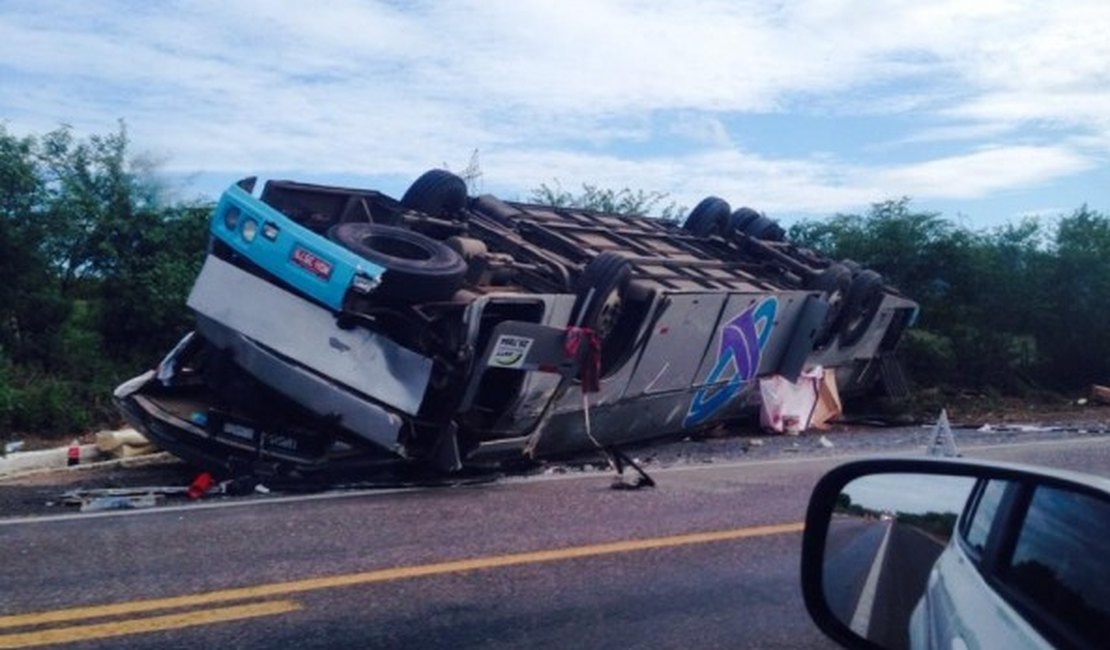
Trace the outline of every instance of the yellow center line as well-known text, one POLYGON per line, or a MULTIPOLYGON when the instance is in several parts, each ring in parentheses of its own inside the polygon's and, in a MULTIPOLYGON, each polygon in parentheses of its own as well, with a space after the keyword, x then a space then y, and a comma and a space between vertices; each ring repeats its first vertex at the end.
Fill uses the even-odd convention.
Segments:
POLYGON ((118 616, 158 610, 210 605, 232 601, 266 598, 336 588, 429 576, 625 553, 799 532, 804 528, 801 522, 770 525, 578 546, 401 567, 220 590, 188 595, 55 610, 0 617, 0 629, 103 617, 118 616))
POLYGON ((261 603, 195 611, 138 619, 68 627, 4 635, 0 635, 0 648, 21 648, 106 638, 118 636, 176 629, 287 613, 300 610, 302 606, 294 601, 280 600, 261 603))

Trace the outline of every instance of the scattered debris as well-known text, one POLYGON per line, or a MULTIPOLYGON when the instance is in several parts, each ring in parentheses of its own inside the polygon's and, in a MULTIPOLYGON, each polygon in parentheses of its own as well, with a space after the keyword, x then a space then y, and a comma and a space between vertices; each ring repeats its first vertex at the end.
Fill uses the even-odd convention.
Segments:
POLYGON ((83 502, 80 507, 80 512, 94 512, 114 510, 123 510, 149 508, 160 504, 164 497, 157 494, 145 494, 130 496, 105 496, 92 498, 83 502))
MULTIPOLYGON (((183 487, 140 487, 132 488, 80 489, 67 491, 59 497, 58 502, 64 505, 79 506, 81 512, 87 512, 147 508, 161 504, 167 496, 177 496, 186 494, 187 488, 183 487)), ((49 504, 54 505, 52 500, 49 504)))
POLYGON ((842 414, 842 407, 834 371, 817 366, 799 376, 797 380, 792 382, 780 375, 761 379, 759 384, 761 401, 760 422, 765 430, 797 436, 803 431, 813 428, 824 430, 829 428, 828 422, 842 414))
POLYGON ((158 447, 153 444, 142 434, 131 428, 127 428, 116 431, 101 431, 96 434, 96 446, 102 454, 110 455, 116 458, 127 458, 154 453, 158 451, 158 447))
POLYGON ((617 473, 611 484, 611 489, 620 490, 634 490, 649 487, 655 487, 656 483, 636 462, 618 449, 612 447, 607 450, 609 458, 614 465, 617 473), (624 474, 624 465, 630 466, 639 474, 633 482, 626 481, 624 474))
POLYGON ((1091 400, 1107 405, 1110 405, 1110 387, 1098 385, 1092 385, 1090 391, 1090 396, 1091 400))
POLYGON ((3 451, 4 455, 21 451, 24 447, 24 441, 20 440, 16 440, 5 443, 3 451))
POLYGON ((251 475, 245 475, 222 481, 211 491, 218 493, 234 496, 241 496, 253 493, 260 482, 255 476, 251 475))
POLYGON ((799 376, 793 383, 779 374, 759 379, 760 409, 760 423, 765 430, 792 435, 808 428, 810 418, 817 400, 816 380, 823 371, 818 367, 799 376))
POLYGON ((207 494, 215 485, 215 481, 211 474, 207 472, 203 472, 197 476, 187 489, 186 496, 192 500, 198 500, 207 494))
POLYGON ((825 435, 821 435, 818 440, 819 445, 825 448, 832 448, 835 446, 833 442, 826 437, 825 435))
POLYGON ((753 438, 748 441, 751 446, 757 447, 762 446, 765 444, 763 440, 758 438, 753 438))
POLYGON ((810 426, 822 430, 828 430, 830 421, 840 416, 844 412, 836 381, 835 369, 826 368, 818 384, 818 395, 816 404, 810 418, 810 426))
POLYGON ((957 449, 953 433, 950 426, 946 410, 943 408, 931 434, 931 442, 926 453, 930 456, 941 457, 957 457, 961 456, 957 449))
POLYGON ((75 466, 79 464, 81 456, 81 452, 79 442, 77 439, 73 439, 67 451, 67 466, 75 466))

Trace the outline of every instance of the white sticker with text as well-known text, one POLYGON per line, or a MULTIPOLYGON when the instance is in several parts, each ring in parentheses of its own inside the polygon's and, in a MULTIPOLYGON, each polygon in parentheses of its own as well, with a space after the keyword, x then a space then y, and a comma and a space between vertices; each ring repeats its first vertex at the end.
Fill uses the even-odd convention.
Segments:
POLYGON ((514 369, 523 367, 526 356, 535 339, 514 335, 501 335, 495 345, 488 365, 497 367, 514 369))

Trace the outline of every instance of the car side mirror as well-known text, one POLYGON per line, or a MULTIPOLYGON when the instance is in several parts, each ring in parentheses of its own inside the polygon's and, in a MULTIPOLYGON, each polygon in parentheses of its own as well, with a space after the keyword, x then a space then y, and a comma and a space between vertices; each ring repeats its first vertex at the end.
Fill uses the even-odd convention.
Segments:
POLYGON ((993 463, 916 459, 880 459, 853 462, 836 468, 819 481, 809 503, 803 540, 802 585, 807 608, 820 630, 848 648, 1055 647, 1096 648, 1110 638, 1110 480, 1068 472, 993 463))

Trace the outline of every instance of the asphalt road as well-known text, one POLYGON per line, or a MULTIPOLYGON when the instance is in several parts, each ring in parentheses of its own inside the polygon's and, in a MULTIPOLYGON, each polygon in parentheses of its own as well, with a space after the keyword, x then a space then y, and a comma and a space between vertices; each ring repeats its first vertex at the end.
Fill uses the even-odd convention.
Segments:
POLYGON ((865 584, 888 528, 888 524, 872 520, 844 517, 833 520, 826 542, 824 579, 825 591, 832 612, 843 622, 850 623, 855 615, 865 584))
MULTIPOLYGON (((655 471, 658 488, 634 492, 610 491, 606 474, 547 476, 463 488, 246 501, 118 513, 0 521, 0 648, 66 644, 75 648, 242 648, 495 647, 832 648, 804 613, 798 579, 801 522, 810 488, 840 457, 803 458, 801 454, 787 459, 683 466, 655 471)), ((1007 448, 963 449, 965 455, 1046 464, 1110 475, 1110 436, 1070 441, 1046 441, 1007 448)))
POLYGON ((909 646, 908 635, 910 616, 925 590, 929 573, 944 548, 943 544, 910 525, 892 523, 891 535, 875 597, 868 637, 887 648, 901 650, 909 646))

